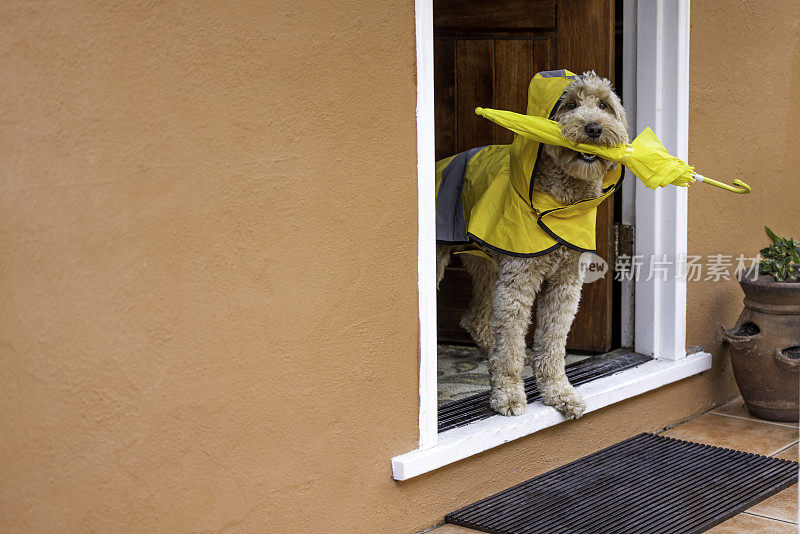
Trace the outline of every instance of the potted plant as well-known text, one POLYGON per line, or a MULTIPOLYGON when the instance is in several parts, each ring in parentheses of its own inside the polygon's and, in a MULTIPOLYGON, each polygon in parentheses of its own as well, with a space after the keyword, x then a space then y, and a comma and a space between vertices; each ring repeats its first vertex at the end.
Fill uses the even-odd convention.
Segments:
POLYGON ((798 422, 798 397, 800 393, 800 243, 795 239, 779 236, 765 227, 767 233, 773 243, 760 251, 761 259, 758 267, 739 274, 740 284, 745 294, 743 310, 735 326, 725 332, 724 337, 730 345, 730 353, 734 375, 747 407, 754 416, 770 420, 798 422))

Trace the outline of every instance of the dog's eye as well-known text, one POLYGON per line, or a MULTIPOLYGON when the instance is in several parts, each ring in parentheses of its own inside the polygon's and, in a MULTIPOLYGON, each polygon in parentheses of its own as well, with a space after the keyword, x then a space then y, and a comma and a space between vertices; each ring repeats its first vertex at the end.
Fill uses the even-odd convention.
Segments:
POLYGON ((566 105, 566 109, 571 110, 573 110, 577 108, 577 104, 575 103, 570 103, 566 105))
POLYGON ((604 102, 600 102, 598 105, 598 107, 602 110, 608 109, 607 108, 607 104, 604 102))

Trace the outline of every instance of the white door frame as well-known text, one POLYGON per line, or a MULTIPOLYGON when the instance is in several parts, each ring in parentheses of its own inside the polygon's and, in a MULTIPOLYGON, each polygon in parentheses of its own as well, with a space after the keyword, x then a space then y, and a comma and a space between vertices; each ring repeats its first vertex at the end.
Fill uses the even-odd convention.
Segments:
MULTIPOLYGON (((635 180, 635 210, 636 254, 644 256, 641 277, 635 285, 634 346, 637 351, 657 358, 676 360, 686 356, 686 279, 675 272, 680 260, 687 257, 688 201, 687 188, 669 187, 651 191, 635 180), (652 259, 657 261, 666 260, 666 280, 648 279, 652 259)), ((625 0, 625 10, 635 14, 635 89, 635 133, 648 126, 652 128, 670 152, 684 160, 688 159, 690 0, 625 0)))
MULTIPOLYGON (((637 133, 649 124, 673 155, 686 159, 688 147, 689 0, 625 0, 625 46, 624 93, 633 131, 637 133), (635 95, 635 104, 631 107, 631 95, 635 95)), ((640 279, 628 288, 635 296, 634 314, 627 317, 629 339, 632 332, 635 350, 662 360, 679 360, 685 356, 686 295, 685 279, 675 279, 673 267, 665 281, 647 280, 651 255, 664 255, 673 260, 686 255, 687 209, 688 201, 685 188, 669 187, 653 192, 631 177, 625 183, 623 216, 636 224, 636 254, 645 256, 640 279)), ((415 0, 417 77, 418 235, 420 370, 419 451, 437 446, 437 356, 435 258, 433 16, 432 0, 415 0)))
POLYGON ((417 105, 416 109, 418 172, 418 290, 420 347, 419 352, 420 373, 419 390, 420 401, 419 418, 419 449, 436 446, 438 437, 437 418, 437 333, 435 223, 435 146, 434 120, 433 15, 432 0, 415 0, 417 87, 417 105))

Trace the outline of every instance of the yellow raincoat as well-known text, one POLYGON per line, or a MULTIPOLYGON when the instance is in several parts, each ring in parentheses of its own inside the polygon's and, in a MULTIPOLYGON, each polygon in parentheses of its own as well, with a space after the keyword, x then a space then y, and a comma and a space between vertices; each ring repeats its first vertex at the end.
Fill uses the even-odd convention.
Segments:
MULTIPOLYGON (((436 218, 437 242, 445 244, 474 244, 515 256, 536 256, 546 254, 562 246, 581 251, 595 251, 596 207, 615 191, 621 181, 621 166, 603 178, 603 192, 599 198, 580 200, 571 204, 563 204, 549 194, 534 190, 533 184, 542 147, 538 141, 517 134, 511 145, 493 145, 474 149, 436 162, 436 218)), ((529 85, 527 114, 550 119, 565 88, 578 77, 568 70, 540 72, 536 74, 529 85)))

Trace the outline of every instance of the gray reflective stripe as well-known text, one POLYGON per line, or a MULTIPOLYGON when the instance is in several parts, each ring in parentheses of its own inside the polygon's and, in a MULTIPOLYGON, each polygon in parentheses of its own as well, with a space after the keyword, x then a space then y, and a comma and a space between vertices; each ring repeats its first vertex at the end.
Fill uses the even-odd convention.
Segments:
POLYGON ((573 75, 567 76, 565 69, 560 69, 562 70, 545 71, 538 73, 544 78, 548 78, 563 77, 569 79, 578 79, 584 77, 581 75, 573 75))
POLYGON ((469 150, 456 155, 443 171, 438 193, 436 197, 436 240, 446 242, 469 242, 467 235, 461 195, 467 164, 474 155, 485 147, 480 147, 469 150))
POLYGON ((559 70, 545 71, 538 73, 544 78, 561 77, 566 76, 566 71, 563 69, 559 70))

